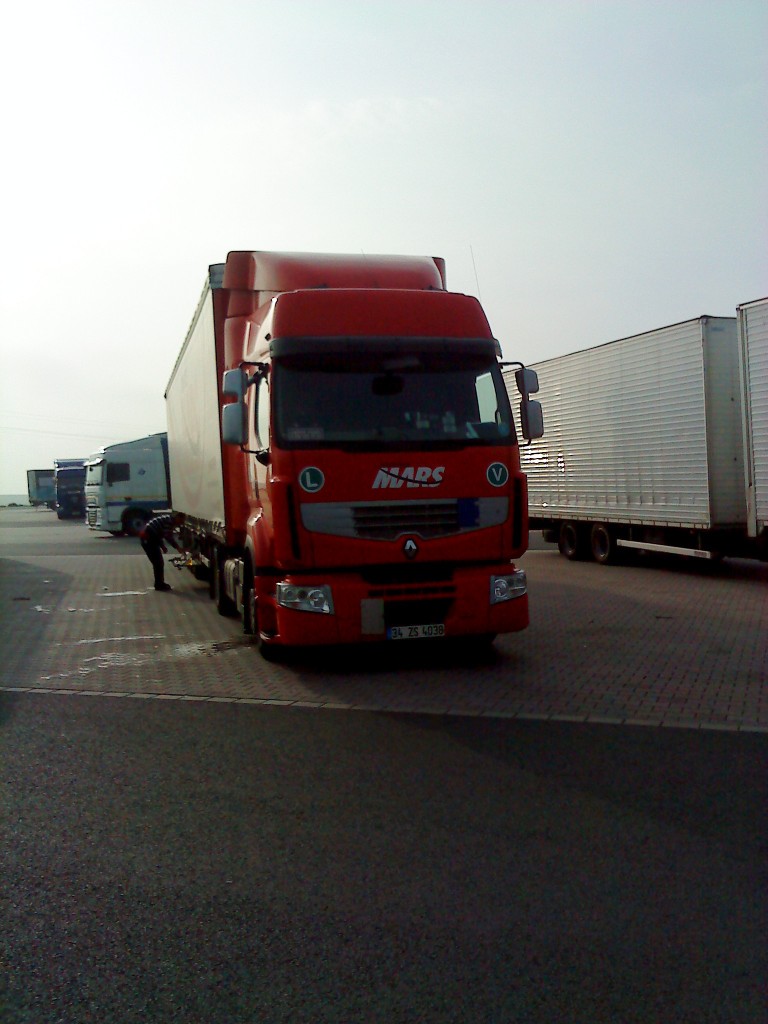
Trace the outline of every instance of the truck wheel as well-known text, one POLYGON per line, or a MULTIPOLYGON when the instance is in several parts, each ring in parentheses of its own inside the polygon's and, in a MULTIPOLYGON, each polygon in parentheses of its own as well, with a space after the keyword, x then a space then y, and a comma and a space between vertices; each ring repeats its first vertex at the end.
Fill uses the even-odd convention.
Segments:
POLYGON ((590 546, 593 559, 600 564, 608 564, 617 562, 618 549, 615 537, 606 524, 596 523, 592 527, 590 538, 590 546))
POLYGON ((232 616, 235 612, 235 606, 231 599, 226 594, 224 583, 221 559, 218 552, 215 552, 211 563, 212 577, 211 581, 212 591, 212 595, 218 611, 221 616, 232 616))
POLYGON ((249 568, 245 579, 243 595, 243 626, 245 634, 253 637, 257 648, 262 657, 268 661, 275 661, 279 659, 282 649, 277 645, 264 640, 261 636, 259 629, 257 605, 254 581, 252 572, 249 568))
POLYGON ((586 556, 583 529, 579 524, 570 521, 566 521, 561 524, 559 532, 558 547, 561 554, 569 560, 580 560, 586 556))
POLYGON ((129 509, 124 515, 122 520, 123 532, 130 536, 138 536, 149 518, 146 512, 140 509, 129 509))
POLYGON ((257 635, 258 625, 258 620, 254 582, 252 571, 248 568, 245 575, 243 590, 243 627, 244 633, 251 636, 257 635))

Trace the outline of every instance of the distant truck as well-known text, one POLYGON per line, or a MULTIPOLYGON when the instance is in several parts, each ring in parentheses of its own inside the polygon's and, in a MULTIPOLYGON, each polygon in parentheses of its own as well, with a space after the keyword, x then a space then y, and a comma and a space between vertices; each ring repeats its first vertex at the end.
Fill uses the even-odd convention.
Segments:
POLYGON ((55 472, 53 468, 48 469, 35 469, 27 471, 28 495, 30 505, 35 506, 45 505, 54 510, 56 506, 55 472))
POLYGON ((167 432, 162 432, 103 447, 86 460, 85 498, 86 502, 86 522, 89 528, 119 534, 137 535, 154 512, 168 507, 170 503, 168 449, 167 432))
POLYGON ((702 317, 535 364, 547 413, 547 435, 523 451, 522 465, 528 477, 531 529, 540 529, 567 559, 590 558, 607 564, 635 549, 712 559, 727 555, 768 559, 768 490, 768 349, 765 299, 739 307, 739 331, 735 317, 702 317))
MULTIPOLYGON (((289 646, 460 637, 490 641, 496 634, 523 629, 529 624, 526 575, 513 561, 527 550, 527 485, 520 468, 517 432, 501 374, 500 349, 477 299, 445 291, 444 261, 429 257, 297 254, 231 251, 225 264, 213 265, 166 391, 173 508, 185 515, 184 539, 195 575, 209 574, 211 594, 221 614, 238 614, 266 658, 289 646)), ((535 376, 517 363, 523 436, 541 433, 541 407, 528 396, 536 390, 535 376)))
POLYGON ((59 519, 72 518, 83 518, 85 511, 85 496, 84 492, 85 478, 85 459, 54 459, 55 472, 56 510, 59 519))

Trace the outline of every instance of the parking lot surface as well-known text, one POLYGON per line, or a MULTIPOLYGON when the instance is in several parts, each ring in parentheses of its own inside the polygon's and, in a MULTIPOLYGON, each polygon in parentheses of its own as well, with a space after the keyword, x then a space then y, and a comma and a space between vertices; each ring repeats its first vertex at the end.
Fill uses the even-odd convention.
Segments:
POLYGON ((237 620, 218 616, 204 584, 168 565, 166 576, 175 589, 167 594, 151 590, 151 569, 136 540, 97 534, 76 523, 58 522, 35 510, 0 510, 4 657, 0 685, 6 690, 50 690, 124 697, 249 702, 317 707, 735 730, 766 731, 768 722, 768 565, 732 559, 713 565, 676 560, 611 567, 564 561, 554 549, 532 550, 520 561, 529 578, 531 625, 526 632, 499 637, 491 652, 478 655, 467 645, 432 641, 297 652, 280 664, 265 663, 237 620))

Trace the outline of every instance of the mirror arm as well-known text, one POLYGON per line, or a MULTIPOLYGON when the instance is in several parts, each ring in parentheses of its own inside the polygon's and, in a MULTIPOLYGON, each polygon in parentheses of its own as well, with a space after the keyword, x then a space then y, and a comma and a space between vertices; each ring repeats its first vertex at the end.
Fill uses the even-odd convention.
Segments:
POLYGON ((253 375, 247 378, 247 388, 255 384, 261 379, 267 376, 268 368, 268 364, 263 362, 259 362, 244 360, 238 364, 238 368, 242 370, 247 366, 255 367, 256 371, 253 375))
POLYGON ((240 451, 246 454, 251 454, 255 455, 258 462, 265 466, 269 464, 271 456, 268 449, 249 449, 244 444, 239 446, 240 451))
MULTIPOLYGON (((521 370, 525 371, 525 365, 519 361, 501 361, 499 364, 501 368, 512 366, 516 366, 521 370)), ((521 389, 520 386, 520 382, 518 378, 518 372, 515 375, 518 391, 527 400, 529 397, 528 392, 521 389)))

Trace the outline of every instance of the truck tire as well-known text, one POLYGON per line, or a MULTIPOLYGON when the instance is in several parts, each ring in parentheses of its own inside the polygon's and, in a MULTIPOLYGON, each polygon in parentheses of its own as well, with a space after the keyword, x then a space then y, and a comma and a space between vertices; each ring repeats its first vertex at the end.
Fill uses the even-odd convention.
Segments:
POLYGON ((138 536, 149 518, 148 513, 141 509, 128 509, 124 514, 122 520, 123 532, 130 536, 138 536))
POLYGON ((608 564, 615 563, 618 559, 618 549, 615 535, 607 525, 602 523, 594 523, 590 535, 590 548, 593 559, 600 564, 608 564))
POLYGON ((251 636, 258 636, 258 619, 253 574, 249 567, 246 571, 243 589, 243 629, 245 634, 251 636))
POLYGON ((583 527, 578 523, 570 521, 561 523, 558 539, 558 549, 563 556, 570 560, 582 560, 586 554, 586 548, 583 527))
POLYGON ((212 574, 211 583, 211 593, 217 609, 220 615, 225 616, 231 616, 235 614, 236 610, 234 603, 228 596, 225 589, 223 574, 222 559, 220 553, 216 551, 211 561, 211 570, 212 574))
POLYGON ((252 569, 249 565, 246 571, 243 592, 243 628, 246 635, 253 637, 254 644, 263 658, 268 661, 274 661, 278 660, 283 649, 277 645, 263 639, 259 629, 258 615, 254 581, 252 569))

